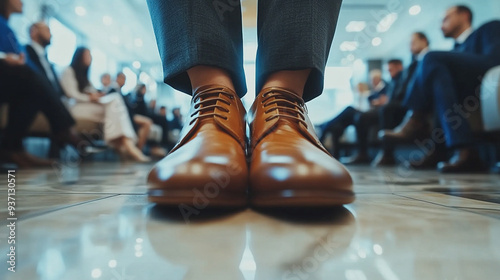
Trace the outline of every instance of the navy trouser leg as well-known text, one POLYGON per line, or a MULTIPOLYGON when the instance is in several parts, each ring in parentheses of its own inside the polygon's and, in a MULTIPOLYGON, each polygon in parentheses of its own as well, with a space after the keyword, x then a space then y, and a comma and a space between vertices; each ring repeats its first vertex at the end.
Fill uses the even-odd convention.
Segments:
POLYGON ((37 113, 40 111, 46 116, 50 124, 53 133, 57 133, 65 131, 75 124, 74 120, 64 105, 56 94, 52 91, 52 87, 43 79, 29 67, 25 65, 17 66, 9 66, 0 60, 0 82, 2 94, 0 94, 0 103, 5 103, 9 104, 9 108, 8 123, 5 132, 4 138, 1 144, 1 148, 14 151, 19 151, 23 149, 22 142, 37 113))
POLYGON ((238 95, 242 97, 247 91, 243 67, 242 18, 240 0, 216 0, 212 1, 202 0, 147 0, 163 65, 165 82, 178 90, 191 94, 192 90, 191 83, 186 71, 191 68, 198 65, 206 65, 221 68, 227 71, 230 75, 238 95))
MULTIPOLYGON (((166 83, 179 90, 190 94, 192 90, 190 81, 186 71, 197 65, 208 65, 224 69, 229 72, 239 96, 243 96, 247 91, 243 67, 242 22, 240 0, 147 0, 163 64, 166 83)), ((258 3, 258 34, 259 46, 256 61, 256 92, 260 91, 268 76, 276 71, 312 68, 311 74, 305 86, 304 99, 308 101, 320 95, 323 90, 325 68, 337 22, 342 0, 265 0, 258 3)))
POLYGON ((354 123, 355 116, 360 112, 354 108, 350 106, 345 109, 341 113, 331 120, 321 125, 322 135, 320 136, 320 140, 323 141, 327 133, 329 132, 333 133, 334 138, 340 138, 344 132, 346 128, 354 123))
POLYGON ((325 68, 336 27, 342 0, 261 0, 258 4, 258 48, 256 64, 256 93, 260 92, 269 75, 278 71, 289 70, 312 69, 310 76, 306 84, 303 99, 308 101, 322 94, 324 83, 324 74, 325 68))
POLYGON ((355 117, 355 123, 357 138, 357 142, 360 154, 367 154, 368 150, 368 140, 370 128, 375 125, 379 123, 379 109, 372 109, 366 112, 359 112, 355 117))
POLYGON ((400 124, 404 117, 407 112, 407 108, 406 108, 400 104, 396 103, 389 103, 379 108, 379 129, 383 130, 384 129, 393 129, 400 124))
POLYGON ((469 145, 474 142, 472 131, 467 120, 470 109, 478 110, 480 102, 478 95, 482 77, 491 67, 495 66, 495 62, 484 56, 466 53, 446 52, 429 52, 417 69, 417 75, 405 102, 409 109, 416 111, 429 112, 433 109, 435 113, 439 117, 440 123, 445 132, 447 146, 451 147, 469 145))

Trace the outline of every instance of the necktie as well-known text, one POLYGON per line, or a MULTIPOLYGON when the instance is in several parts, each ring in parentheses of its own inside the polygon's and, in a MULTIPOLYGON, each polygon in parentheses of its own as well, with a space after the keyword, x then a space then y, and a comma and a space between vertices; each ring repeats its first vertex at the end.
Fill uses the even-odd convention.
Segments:
POLYGON ((47 53, 45 53, 44 58, 45 61, 41 63, 44 66, 46 74, 49 80, 52 84, 54 88, 58 91, 59 91, 59 85, 57 80, 55 74, 52 64, 49 62, 47 53))

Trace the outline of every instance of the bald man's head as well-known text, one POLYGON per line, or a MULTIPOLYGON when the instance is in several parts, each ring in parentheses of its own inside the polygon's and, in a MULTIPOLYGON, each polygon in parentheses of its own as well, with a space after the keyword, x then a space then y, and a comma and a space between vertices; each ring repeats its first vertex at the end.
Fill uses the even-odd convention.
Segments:
POLYGON ((51 42, 52 35, 50 29, 46 23, 44 22, 38 22, 31 25, 29 31, 31 40, 39 44, 44 47, 47 47, 51 42))

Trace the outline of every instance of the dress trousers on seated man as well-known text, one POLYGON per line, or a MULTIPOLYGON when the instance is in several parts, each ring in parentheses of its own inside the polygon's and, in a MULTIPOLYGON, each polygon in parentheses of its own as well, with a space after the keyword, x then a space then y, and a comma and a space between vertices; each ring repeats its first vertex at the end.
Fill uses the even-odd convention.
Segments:
MULTIPOLYGON (((427 122, 428 114, 434 111, 444 135, 447 146, 455 152, 448 162, 442 162, 438 164, 438 169, 445 173, 481 171, 485 171, 486 167, 479 157, 477 151, 473 148, 476 141, 468 121, 473 110, 480 110, 479 90, 482 78, 488 70, 500 64, 500 21, 492 21, 485 24, 473 31, 471 27, 472 19, 472 12, 466 6, 455 6, 448 10, 443 21, 442 30, 446 38, 455 38, 455 48, 451 51, 429 52, 417 68, 414 83, 409 89, 405 104, 412 112, 407 121, 394 131, 385 131, 381 137, 387 142, 399 141, 403 139, 417 139, 422 138, 433 139, 427 122)), ((422 162, 433 162, 434 155, 431 151, 422 162)))

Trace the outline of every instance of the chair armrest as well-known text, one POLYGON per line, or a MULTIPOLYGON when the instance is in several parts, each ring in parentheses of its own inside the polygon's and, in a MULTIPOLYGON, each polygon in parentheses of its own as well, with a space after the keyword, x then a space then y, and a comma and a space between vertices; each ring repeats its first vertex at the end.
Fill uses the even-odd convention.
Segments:
POLYGON ((484 77, 482 82, 481 91, 481 102, 483 123, 485 131, 493 131, 500 130, 500 65, 489 70, 484 77))

